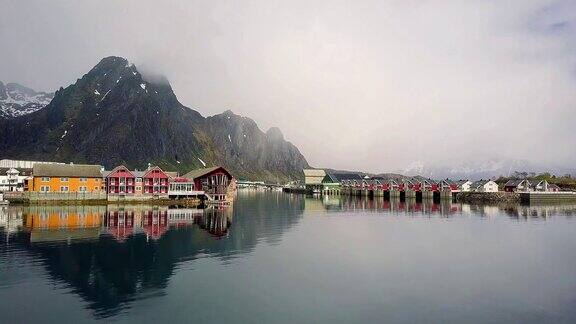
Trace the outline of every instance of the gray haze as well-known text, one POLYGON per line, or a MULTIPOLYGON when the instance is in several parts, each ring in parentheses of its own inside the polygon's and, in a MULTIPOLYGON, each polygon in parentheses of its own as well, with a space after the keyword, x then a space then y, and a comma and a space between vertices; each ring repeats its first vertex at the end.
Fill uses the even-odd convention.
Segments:
POLYGON ((264 0, 256 1, 154 1, 132 0, 120 1, 88 0, 52 1, 0 0, 0 81, 21 83, 37 90, 53 90, 72 83, 105 56, 117 55, 166 75, 181 102, 205 115, 212 115, 228 109, 256 120, 263 130, 278 125, 286 138, 298 146, 311 165, 381 172, 443 166, 449 168, 496 161, 521 160, 535 165, 556 168, 571 168, 576 162, 576 1, 522 0, 491 0, 293 1, 264 0))

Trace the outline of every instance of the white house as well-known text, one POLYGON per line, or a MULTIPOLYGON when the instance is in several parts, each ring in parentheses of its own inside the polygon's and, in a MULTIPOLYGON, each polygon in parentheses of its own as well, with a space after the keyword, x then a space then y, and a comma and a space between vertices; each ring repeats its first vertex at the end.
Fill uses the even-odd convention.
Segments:
POLYGON ((0 168, 0 192, 5 191, 24 191, 25 181, 29 177, 31 173, 31 169, 24 169, 18 170, 14 168, 0 168))
POLYGON ((472 181, 468 180, 460 180, 455 183, 458 185, 459 190, 463 192, 467 192, 471 190, 472 181))
POLYGON ((470 186, 470 191, 479 192, 498 192, 498 184, 495 182, 491 180, 482 180, 474 182, 470 186))

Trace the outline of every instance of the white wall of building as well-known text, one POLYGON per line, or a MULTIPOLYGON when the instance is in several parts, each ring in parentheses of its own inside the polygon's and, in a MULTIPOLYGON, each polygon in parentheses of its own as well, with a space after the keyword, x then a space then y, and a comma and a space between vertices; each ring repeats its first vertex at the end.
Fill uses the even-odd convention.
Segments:
POLYGON ((498 185, 496 182, 492 181, 489 181, 477 189, 477 191, 482 192, 498 192, 498 185))

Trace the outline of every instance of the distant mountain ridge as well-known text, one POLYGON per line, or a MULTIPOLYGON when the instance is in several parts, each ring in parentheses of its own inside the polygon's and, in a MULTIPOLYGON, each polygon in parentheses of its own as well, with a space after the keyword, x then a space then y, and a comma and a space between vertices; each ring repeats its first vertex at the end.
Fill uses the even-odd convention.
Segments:
POLYGON ((457 163, 456 162, 444 165, 426 165, 420 162, 415 162, 411 164, 406 168, 397 172, 408 175, 420 175, 428 178, 439 179, 469 179, 473 180, 484 179, 494 179, 501 176, 507 177, 515 172, 533 172, 537 173, 546 172, 550 172, 558 175, 571 174, 576 174, 576 170, 556 167, 546 167, 538 165, 526 160, 518 159, 495 158, 491 159, 483 159, 468 161, 457 163))
POLYGON ((16 83, 9 83, 5 84, 0 80, 0 118, 14 118, 32 113, 46 106, 52 100, 54 93, 39 92, 16 83))
POLYGON ((0 156, 7 158, 102 164, 108 168, 121 164, 134 168, 143 168, 149 163, 156 164, 168 170, 186 171, 207 165, 222 165, 230 169, 236 177, 277 181, 300 178, 302 169, 308 167, 307 161, 295 146, 285 140, 279 130, 273 128, 264 134, 252 119, 236 115, 230 111, 205 118, 198 112, 186 107, 179 102, 168 81, 162 77, 149 77, 142 75, 134 65, 119 57, 108 57, 103 59, 92 69, 74 84, 58 90, 49 104, 44 108, 19 118, 9 120, 0 118, 0 156))

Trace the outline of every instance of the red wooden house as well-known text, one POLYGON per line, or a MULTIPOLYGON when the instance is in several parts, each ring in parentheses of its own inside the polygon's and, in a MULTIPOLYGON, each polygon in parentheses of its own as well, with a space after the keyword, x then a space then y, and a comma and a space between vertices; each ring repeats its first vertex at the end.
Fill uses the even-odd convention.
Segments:
POLYGON ((166 172, 158 167, 150 167, 144 171, 131 171, 123 165, 121 165, 108 172, 104 172, 106 191, 109 195, 136 196, 149 195, 168 196, 169 177, 166 172))
POLYGON ((111 194, 117 194, 121 195, 128 194, 134 194, 136 191, 136 186, 135 177, 134 173, 129 170, 125 166, 121 165, 109 172, 105 174, 106 193, 111 194))
POLYGON ((193 181, 195 190, 199 190, 203 191, 213 199, 219 201, 223 201, 227 199, 227 193, 232 182, 233 178, 229 171, 222 167, 218 166, 214 167, 199 169, 190 171, 182 177, 194 180, 193 181))
POLYGON ((142 193, 150 195, 168 195, 169 177, 162 169, 156 166, 155 167, 151 167, 144 171, 142 178, 142 193))

